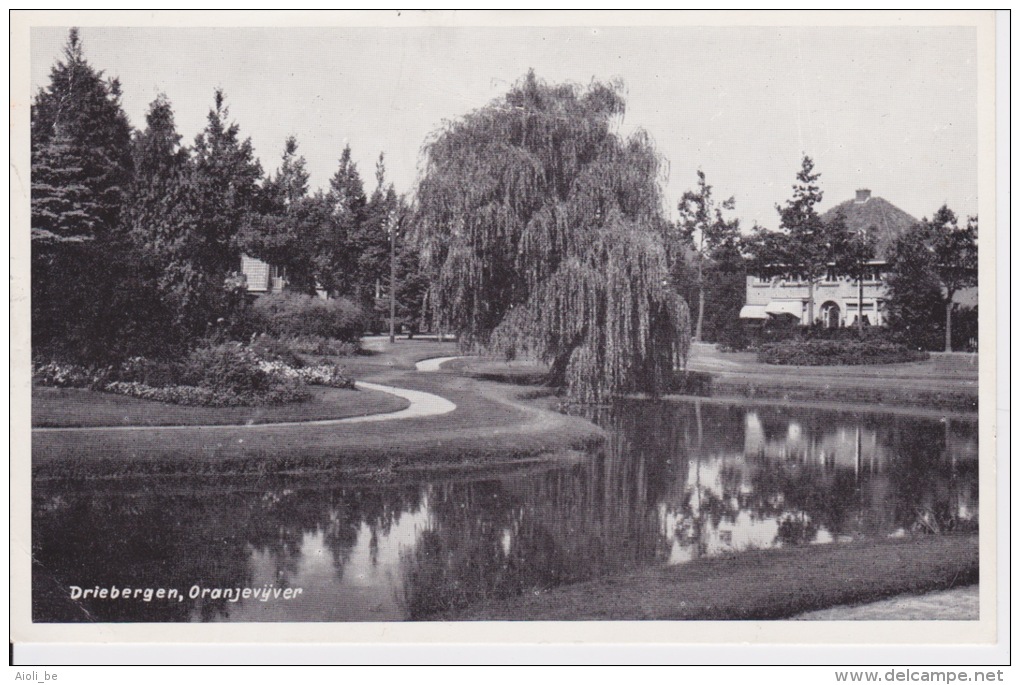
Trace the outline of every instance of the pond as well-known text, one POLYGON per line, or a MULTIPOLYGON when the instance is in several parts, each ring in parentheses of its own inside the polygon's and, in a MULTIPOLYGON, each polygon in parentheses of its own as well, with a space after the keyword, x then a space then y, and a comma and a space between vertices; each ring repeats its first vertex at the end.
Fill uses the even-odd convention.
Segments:
POLYGON ((165 480, 132 483, 63 481, 37 482, 33 492, 33 620, 40 622, 113 621, 361 621, 418 620, 486 598, 511 596, 651 565, 687 563, 701 557, 786 545, 837 544, 861 537, 888 537, 976 528, 978 507, 977 421, 964 418, 942 419, 898 413, 838 411, 692 400, 680 402, 627 401, 592 418, 609 430, 610 440, 581 461, 476 480, 448 476, 407 482, 345 482, 340 475, 315 479, 165 480))

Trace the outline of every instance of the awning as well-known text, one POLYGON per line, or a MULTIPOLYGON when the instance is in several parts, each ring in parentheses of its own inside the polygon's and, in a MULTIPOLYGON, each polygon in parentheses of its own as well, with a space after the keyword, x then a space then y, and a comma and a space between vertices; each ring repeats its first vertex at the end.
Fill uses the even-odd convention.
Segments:
POLYGON ((765 305, 744 305, 740 311, 739 318, 744 319, 767 319, 768 317, 765 309, 765 305))
POLYGON ((789 314, 794 316, 798 319, 802 318, 803 306, 801 300, 773 300, 766 305, 764 310, 766 314, 776 315, 789 314))

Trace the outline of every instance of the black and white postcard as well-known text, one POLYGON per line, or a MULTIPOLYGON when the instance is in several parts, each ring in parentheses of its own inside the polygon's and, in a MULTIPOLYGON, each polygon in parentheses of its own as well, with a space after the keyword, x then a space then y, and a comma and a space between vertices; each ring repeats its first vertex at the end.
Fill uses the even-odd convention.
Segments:
POLYGON ((993 642, 1010 589, 999 574, 1003 504, 996 461, 997 339, 994 12, 545 13, 396 11, 359 13, 14 12, 11 25, 12 635, 13 642, 568 642, 978 645, 993 642))

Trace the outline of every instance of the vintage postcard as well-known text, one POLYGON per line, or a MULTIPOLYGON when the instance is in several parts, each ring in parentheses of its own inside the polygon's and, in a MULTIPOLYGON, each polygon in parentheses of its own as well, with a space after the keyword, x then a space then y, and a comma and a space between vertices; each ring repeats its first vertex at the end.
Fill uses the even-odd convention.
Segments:
POLYGON ((530 13, 394 12, 354 13, 13 12, 11 28, 12 461, 12 641, 17 642, 561 642, 849 644, 993 644, 1009 587, 999 581, 1002 500, 996 474, 996 329, 995 17, 993 12, 530 13))

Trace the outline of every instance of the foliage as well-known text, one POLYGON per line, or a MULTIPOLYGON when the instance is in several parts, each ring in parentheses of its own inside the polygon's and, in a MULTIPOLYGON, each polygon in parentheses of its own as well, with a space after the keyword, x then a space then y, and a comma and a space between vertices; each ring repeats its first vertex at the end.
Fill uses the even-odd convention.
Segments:
MULTIPOLYGON (((926 219, 900 235, 893 245, 889 259, 890 269, 887 279, 889 297, 888 310, 890 326, 905 343, 925 349, 950 351, 959 339, 953 334, 954 307, 953 298, 961 289, 977 285, 977 217, 970 217, 965 227, 960 227, 956 215, 944 205, 930 219, 926 219)), ((965 344, 977 339, 977 328, 975 324, 969 328, 965 344)))
POLYGON ((78 29, 71 29, 64 50, 64 58, 51 69, 49 86, 39 91, 32 105, 31 128, 33 173, 37 166, 65 174, 61 182, 48 184, 43 178, 33 185, 33 237, 48 241, 92 239, 107 236, 118 227, 124 191, 131 174, 130 127, 120 102, 120 85, 116 79, 107 80, 86 61, 78 29))
POLYGON ((702 340, 707 286, 705 270, 707 260, 725 259, 739 250, 740 235, 739 219, 725 220, 721 210, 732 210, 736 203, 732 196, 717 206, 712 196, 712 186, 708 185, 703 171, 698 170, 698 190, 684 192, 678 207, 680 216, 678 230, 682 246, 693 250, 697 268, 698 312, 696 322, 694 340, 702 340))
POLYGON ((811 340, 805 341, 791 340, 785 342, 768 344, 761 347, 758 352, 758 362, 769 364, 811 366, 884 364, 922 361, 928 358, 927 353, 913 350, 904 345, 872 340, 861 341, 811 340))
POLYGON ((255 303, 255 311, 260 321, 261 332, 277 336, 316 336, 350 342, 359 339, 364 331, 364 316, 360 307, 346 299, 324 300, 316 297, 289 292, 261 296, 255 303))
POLYGON ((838 275, 845 275, 839 271, 845 265, 839 259, 849 241, 844 219, 840 214, 828 221, 823 221, 815 207, 823 200, 823 193, 817 183, 821 175, 814 172, 814 163, 810 157, 805 156, 793 188, 793 196, 782 206, 776 206, 780 217, 780 231, 772 232, 757 226, 745 246, 751 257, 752 271, 760 276, 783 275, 795 277, 806 282, 808 286, 808 319, 815 322, 814 292, 816 284, 822 280, 834 264, 838 275))
POLYGON ((618 87, 595 82, 587 88, 544 84, 531 72, 504 97, 447 126, 425 145, 426 163, 419 189, 416 231, 430 285, 431 306, 439 328, 457 331, 462 344, 484 346, 510 357, 524 352, 551 364, 555 380, 566 383, 574 400, 596 401, 630 390, 660 391, 674 368, 685 363, 690 334, 686 304, 669 285, 667 261, 661 238, 664 224, 658 178, 661 162, 646 135, 639 133, 625 140, 613 132, 613 123, 625 110, 618 87))
MULTIPOLYGON (((862 295, 863 281, 868 277, 869 267, 869 262, 876 257, 877 243, 876 239, 877 229, 873 226, 868 229, 852 234, 844 235, 836 255, 835 264, 835 273, 848 276, 858 284, 858 311, 862 311, 862 295)), ((857 329, 859 334, 863 336, 864 326, 863 317, 857 317, 857 329)))
POLYGON ((124 349, 122 330, 126 323, 113 314, 122 310, 133 295, 119 286, 118 279, 130 277, 125 243, 119 231, 125 188, 131 174, 130 129, 120 103, 120 86, 116 80, 107 80, 86 62, 77 29, 71 29, 62 60, 51 69, 49 86, 36 94, 31 109, 31 144, 32 340, 34 350, 47 350, 55 357, 99 361, 124 349))
POLYGON ((226 105, 224 93, 216 89, 213 108, 208 112, 206 128, 196 137, 193 147, 193 182, 196 195, 195 232, 198 237, 194 257, 197 269, 214 281, 222 282, 226 276, 239 268, 240 252, 236 239, 239 229, 251 221, 259 196, 258 182, 263 171, 255 158, 251 139, 241 140, 239 125, 229 121, 229 109, 226 105))
POLYGON ((260 210, 239 232, 238 241, 245 253, 284 269, 288 289, 311 295, 321 286, 327 289, 334 281, 331 271, 322 271, 322 256, 331 252, 330 243, 337 237, 332 225, 333 217, 328 201, 322 193, 308 197, 308 176, 304 157, 297 155, 297 140, 293 137, 287 137, 281 164, 275 175, 266 180, 261 189, 260 210))

